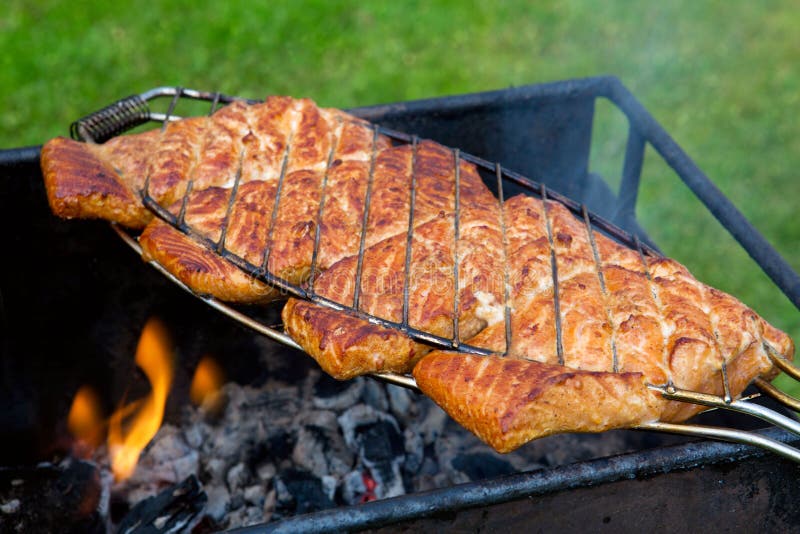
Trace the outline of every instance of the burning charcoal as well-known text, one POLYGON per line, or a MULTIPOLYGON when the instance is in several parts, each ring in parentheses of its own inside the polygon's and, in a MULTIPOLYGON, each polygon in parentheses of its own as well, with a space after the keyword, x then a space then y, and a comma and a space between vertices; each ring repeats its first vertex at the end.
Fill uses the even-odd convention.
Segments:
POLYGON ((364 403, 379 411, 387 412, 389 408, 389 404, 385 390, 385 385, 374 380, 365 380, 363 392, 361 397, 364 403))
POLYGON ((415 396, 412 392, 405 388, 389 384, 385 386, 388 396, 391 413, 400 421, 407 425, 417 414, 418 412, 417 404, 415 402, 415 396))
POLYGON ((342 489, 342 496, 346 503, 350 505, 357 504, 361 502, 365 502, 364 496, 367 494, 367 489, 364 474, 360 469, 349 473, 343 478, 342 489))
POLYGON ((238 463, 228 471, 226 478, 229 490, 234 493, 243 488, 244 488, 249 481, 249 474, 246 466, 242 463, 238 463))
POLYGON ((425 457, 419 470, 412 479, 413 487, 415 492, 426 491, 432 489, 443 487, 449 485, 449 480, 446 474, 440 471, 439 463, 431 457, 425 457))
POLYGON ((514 454, 529 463, 537 462, 541 466, 556 466, 614 454, 617 451, 623 451, 630 446, 629 438, 624 431, 611 431, 600 434, 569 434, 549 436, 529 443, 519 449, 514 454))
POLYGON ((11 499, 10 501, 4 502, 0 505, 0 513, 8 515, 12 515, 17 513, 20 507, 20 503, 19 499, 11 499))
POLYGON ((442 435, 434 445, 436 456, 442 470, 447 476, 450 483, 461 483, 470 481, 467 475, 453 467, 453 459, 457 456, 465 451, 466 447, 464 440, 458 438, 451 435, 442 435))
POLYGON ((288 457, 292 451, 296 440, 285 428, 275 428, 271 430, 266 442, 270 457, 276 459, 280 459, 288 457))
POLYGON ((276 498, 276 512, 282 515, 291 515, 307 513, 333 507, 335 505, 321 479, 309 472, 297 469, 288 469, 278 474, 275 480, 276 498))
POLYGON ((243 507, 228 514, 225 519, 225 523, 229 527, 236 525, 238 527, 243 527, 265 522, 262 509, 258 507, 243 507))
POLYGON ((232 494, 230 499, 228 503, 228 510, 230 511, 234 510, 238 510, 244 507, 245 503, 244 498, 242 494, 237 492, 232 494))
POLYGON ((336 498, 335 497, 337 486, 337 480, 334 476, 326 475, 321 477, 322 485, 323 489, 326 493, 329 499, 332 501, 336 498))
POLYGON ((201 423, 191 424, 191 426, 184 430, 184 438, 188 445, 195 449, 200 449, 203 443, 208 437, 210 434, 210 430, 207 424, 201 423))
POLYGON ((463 483, 517 472, 520 468, 519 459, 514 454, 502 455, 488 449, 473 436, 447 433, 440 438, 435 445, 436 454, 441 468, 451 483, 463 483))
POLYGON ((276 491, 273 487, 269 492, 266 493, 262 509, 262 514, 263 518, 267 519, 271 517, 275 509, 277 499, 276 496, 276 491))
POLYGON ((118 487, 118 491, 126 495, 128 502, 132 507, 142 499, 153 495, 168 485, 176 484, 197 473, 199 469, 199 456, 197 451, 192 449, 183 438, 183 433, 172 425, 164 425, 158 432, 149 446, 142 454, 133 475, 118 487))
POLYGON ((435 443, 443 432, 445 425, 449 418, 443 410, 434 404, 426 397, 419 400, 426 405, 427 410, 423 419, 418 423, 417 427, 425 445, 429 445, 435 443))
POLYGON ((156 532, 189 532, 200 520, 208 498, 202 489, 196 477, 192 475, 179 484, 162 491, 158 495, 143 500, 133 507, 120 523, 117 530, 121 533, 127 533, 147 531, 156 532))
POLYGON ((215 457, 207 458, 203 463, 203 468, 204 472, 208 477, 208 479, 203 479, 212 481, 216 483, 222 483, 227 470, 226 469, 226 463, 223 459, 215 457))
POLYGON ((82 461, 66 461, 57 466, 47 463, 34 467, 0 468, 0 531, 35 532, 105 532, 105 526, 99 508, 102 493, 99 472, 94 464, 82 461))
POLYGON ((245 488, 244 493, 244 498, 247 503, 253 505, 260 507, 263 507, 265 496, 264 488, 260 485, 252 485, 245 488))
POLYGON ((412 475, 416 473, 420 468, 424 459, 424 444, 421 436, 416 430, 407 427, 404 431, 404 439, 405 461, 403 465, 403 469, 407 474, 412 475))
POLYGON ((217 522, 220 522, 226 514, 228 503, 230 499, 230 495, 227 489, 221 485, 215 485, 206 488, 206 492, 208 500, 205 511, 205 513, 217 522))
POLYGON ((266 462, 259 465, 256 470, 257 476, 259 480, 264 481, 271 480, 275 476, 276 470, 275 465, 269 462, 266 462))
POLYGON ((491 478, 516 472, 516 469, 506 460, 486 452, 478 452, 474 453, 464 453, 456 455, 452 461, 453 468, 463 473, 467 476, 469 481, 481 480, 491 478))
POLYGON ((312 403, 316 408, 328 410, 343 410, 352 406, 357 403, 362 394, 364 387, 365 379, 359 377, 352 380, 342 381, 336 380, 321 372, 318 379, 314 384, 312 390, 312 403))
POLYGON ((320 477, 327 474, 342 476, 352 468, 354 457, 338 430, 336 415, 329 411, 312 411, 302 416, 299 422, 300 427, 292 456, 297 465, 320 477))
POLYGON ((363 465, 369 469, 372 477, 376 483, 375 496, 381 498, 402 495, 405 491, 399 469, 405 459, 404 440, 396 422, 390 415, 378 411, 366 405, 360 404, 348 410, 338 418, 344 432, 345 438, 350 447, 357 450, 359 458, 363 465))

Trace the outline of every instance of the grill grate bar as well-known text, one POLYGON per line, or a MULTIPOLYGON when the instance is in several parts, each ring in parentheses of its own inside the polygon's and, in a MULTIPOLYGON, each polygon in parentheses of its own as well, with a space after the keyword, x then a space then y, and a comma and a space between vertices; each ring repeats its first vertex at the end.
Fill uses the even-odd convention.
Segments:
POLYGON ((554 318, 556 333, 556 345, 558 361, 559 365, 565 365, 565 360, 563 346, 563 335, 561 315, 560 311, 559 282, 558 269, 552 225, 547 204, 548 196, 548 192, 545 185, 541 183, 540 192, 550 249, 551 272, 553 288, 554 318))
MULTIPOLYGON (((320 198, 317 214, 317 218, 318 224, 316 225, 310 270, 308 285, 308 293, 313 296, 315 293, 314 286, 317 276, 318 261, 323 214, 327 193, 327 184, 331 167, 337 146, 339 141, 338 136, 334 132, 322 182, 320 198)), ((337 131, 341 132, 343 126, 343 122, 340 117, 337 117, 337 131)))
MULTIPOLYGON (((234 182, 226 208, 225 215, 222 222, 222 226, 218 243, 215 250, 219 253, 225 250, 225 245, 230 219, 235 201, 237 196, 242 174, 245 155, 244 149, 240 155, 234 182)), ((188 192, 187 194, 184 198, 188 198, 188 192)))
POLYGON ((270 224, 267 236, 266 245, 262 261, 261 270, 264 274, 269 272, 269 263, 273 249, 274 232, 277 221, 277 215, 280 205, 282 190, 286 175, 293 137, 296 128, 292 128, 287 140, 284 152, 272 211, 270 219, 270 224))
POLYGON ((511 350, 512 338, 510 311, 510 284, 509 261, 508 241, 506 229, 506 213, 504 204, 505 199, 502 176, 502 167, 498 162, 496 165, 496 173, 498 192, 498 199, 500 208, 502 245, 503 251, 504 278, 503 282, 504 288, 504 302, 505 350, 504 352, 507 356, 511 350))
POLYGON ((614 323, 611 309, 609 305, 609 297, 607 289, 603 270, 602 263, 590 221, 587 207, 583 205, 583 218, 589 241, 592 251, 597 273, 599 283, 603 297, 606 316, 611 329, 610 344, 612 355, 612 372, 619 372, 619 361, 616 343, 617 325, 614 323))
POLYGON ((405 254, 404 267, 403 294, 402 313, 402 324, 405 328, 402 330, 406 332, 409 325, 409 310, 410 288, 411 265, 413 252, 412 248, 413 244, 414 222, 416 203, 417 171, 418 143, 418 137, 413 137, 412 143, 411 182, 409 202, 409 211, 405 254))
POLYGON ((455 192, 454 219, 454 235, 453 258, 453 286, 454 290, 453 309, 453 348, 457 349, 460 343, 459 326, 459 313, 460 305, 459 282, 459 252, 458 245, 460 237, 460 168, 459 149, 453 150, 454 162, 455 192))
POLYGON ((357 261, 356 276, 354 291, 353 308, 358 312, 361 290, 361 284, 363 273, 363 264, 368 226, 370 209, 370 205, 377 155, 377 149, 379 134, 379 128, 373 127, 373 137, 370 160, 370 166, 366 191, 364 209, 357 261))
MULTIPOLYGON (((638 237, 634 236, 634 241, 647 282, 652 299, 660 315, 664 316, 664 308, 659 295, 653 282, 650 270, 642 244, 638 239, 638 237)), ((667 385, 671 386, 673 383, 672 375, 669 363, 669 353, 667 347, 668 339, 663 335, 662 348, 662 365, 667 377, 667 385)))

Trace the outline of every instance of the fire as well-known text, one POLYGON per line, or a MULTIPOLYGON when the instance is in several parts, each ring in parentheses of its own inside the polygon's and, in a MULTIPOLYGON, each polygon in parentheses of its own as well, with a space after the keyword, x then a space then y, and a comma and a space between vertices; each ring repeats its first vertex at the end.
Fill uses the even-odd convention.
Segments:
POLYGON ((103 439, 104 423, 97 394, 90 386, 84 386, 79 389, 74 398, 68 416, 67 422, 68 428, 77 441, 76 452, 78 456, 88 456, 92 450, 99 446, 103 439))
POLYGON ((163 418, 164 410, 174 374, 172 354, 166 330, 159 321, 151 319, 146 324, 142 332, 136 352, 135 362, 145 373, 151 385, 151 393, 143 399, 116 411, 109 420, 108 445, 112 470, 117 480, 126 479, 133 473, 140 453, 160 428, 163 418), (128 424, 123 427, 124 419, 129 419, 128 424))
MULTIPOLYGON (((151 393, 144 398, 123 405, 112 414, 107 423, 108 429, 107 443, 112 470, 117 480, 123 480, 131 476, 136 466, 140 453, 153 437, 161 426, 167 397, 172 383, 174 373, 171 346, 164 326, 158 320, 150 319, 146 324, 141 334, 136 351, 135 362, 143 370, 151 385, 151 393)), ((84 453, 86 448, 96 448, 102 441, 106 425, 101 414, 97 397, 91 388, 85 386, 79 390, 74 399, 68 417, 68 427, 77 440, 76 450, 78 454, 84 453)))
POLYGON ((218 393, 224 381, 222 370, 213 358, 209 356, 204 356, 198 364, 193 377, 190 388, 190 398, 196 405, 210 404, 215 402, 218 393))

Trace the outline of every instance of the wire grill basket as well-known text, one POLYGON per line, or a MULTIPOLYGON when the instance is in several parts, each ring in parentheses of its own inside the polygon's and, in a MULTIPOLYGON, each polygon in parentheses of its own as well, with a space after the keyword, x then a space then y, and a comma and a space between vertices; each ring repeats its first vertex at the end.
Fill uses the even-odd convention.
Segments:
MULTIPOLYGON (((372 179, 371 171, 364 201, 365 209, 359 250, 353 303, 348 305, 323 297, 315 291, 320 235, 316 230, 309 283, 301 286, 268 271, 270 248, 266 248, 263 260, 257 266, 226 248, 226 226, 224 222, 220 238, 214 242, 187 224, 185 217, 187 200, 191 191, 191 181, 182 199, 182 207, 176 215, 150 195, 149 176, 141 193, 145 205, 168 224, 199 241, 254 278, 278 288, 287 294, 354 315, 377 325, 398 329, 412 338, 440 348, 485 355, 507 353, 511 336, 511 327, 507 260, 505 264, 504 311, 506 350, 500 353, 466 343, 459 339, 458 265, 457 254, 453 267, 455 285, 453 309, 453 338, 448 338, 410 326, 408 317, 410 253, 414 229, 415 180, 412 174, 403 293, 402 320, 394 321, 364 312, 359 304, 367 219, 372 179)), ((71 130, 73 138, 84 141, 103 142, 111 137, 146 123, 160 123, 162 127, 185 116, 180 108, 190 102, 207 102, 209 114, 234 101, 257 102, 216 93, 169 87, 162 87, 121 100, 73 123, 71 130), (165 98, 169 101, 166 112, 151 111, 150 101, 165 98)), ((584 222, 588 233, 599 232, 638 252, 641 258, 661 256, 657 248, 591 212, 586 207, 496 163, 452 149, 455 173, 454 247, 458 246, 459 232, 460 161, 474 165, 497 196, 501 205, 510 192, 523 192, 541 199, 559 202, 584 222)), ((668 399, 745 413, 800 434, 800 425, 793 419, 745 399, 732 399, 724 362, 722 369, 724 394, 720 396, 678 389, 670 383, 649 386, 668 399)), ((800 451, 757 434, 733 429, 656 422, 643 425, 639 428, 715 438, 760 446, 800 463, 800 451)), ((266 325, 239 310, 212 297, 196 295, 215 309, 262 334, 294 348, 301 349, 279 326, 266 325)), ((378 136, 385 136, 396 144, 410 144, 415 155, 419 141, 417 137, 377 126, 373 127, 372 160, 374 164, 378 136)), ((551 258, 557 338, 561 340, 557 267, 555 253, 551 246, 551 258)), ((767 382, 757 379, 756 386, 796 411, 800 403, 777 390, 767 382)), ((776 365, 799 381, 800 372, 765 343, 765 348, 776 365)), ((377 378, 405 387, 417 388, 412 377, 381 372, 377 378)), ((127 244, 142 254, 134 235, 114 224, 114 229, 127 244)), ((155 261, 152 265, 185 290, 192 291, 155 261)), ((227 206, 229 216, 239 183, 238 174, 227 206)), ((282 171, 275 197, 276 208, 280 199, 284 176, 282 171)), ((325 196, 325 180, 318 211, 321 218, 325 196)), ((273 209, 269 233, 273 231, 277 209, 273 209)), ((563 363, 562 348, 558 343, 559 360, 563 363)), ((503 238, 505 242, 505 225, 503 221, 503 238)))

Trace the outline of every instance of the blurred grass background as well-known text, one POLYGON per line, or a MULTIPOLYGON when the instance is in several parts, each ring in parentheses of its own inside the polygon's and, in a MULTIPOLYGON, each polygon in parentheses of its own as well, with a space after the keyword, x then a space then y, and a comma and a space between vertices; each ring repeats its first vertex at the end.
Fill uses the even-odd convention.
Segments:
MULTIPOLYGON (((705 172, 796 268, 800 269, 800 224, 794 217, 800 191, 800 12, 795 1, 732 2, 522 1, 487 2, 436 1, 359 2, 355 1, 245 2, 160 1, 147 3, 73 2, 6 0, 0 9, 0 148, 39 144, 51 136, 67 134, 71 121, 119 98, 160 85, 178 85, 250 97, 279 93, 311 97, 324 106, 347 107, 479 91, 608 73, 620 77, 705 172)), ((638 213, 643 225, 665 252, 686 264, 702 280, 732 293, 800 341, 800 314, 680 184, 654 153, 647 153, 638 213)), ((624 122, 600 102, 593 142, 592 169, 617 183, 624 149, 624 122)))

